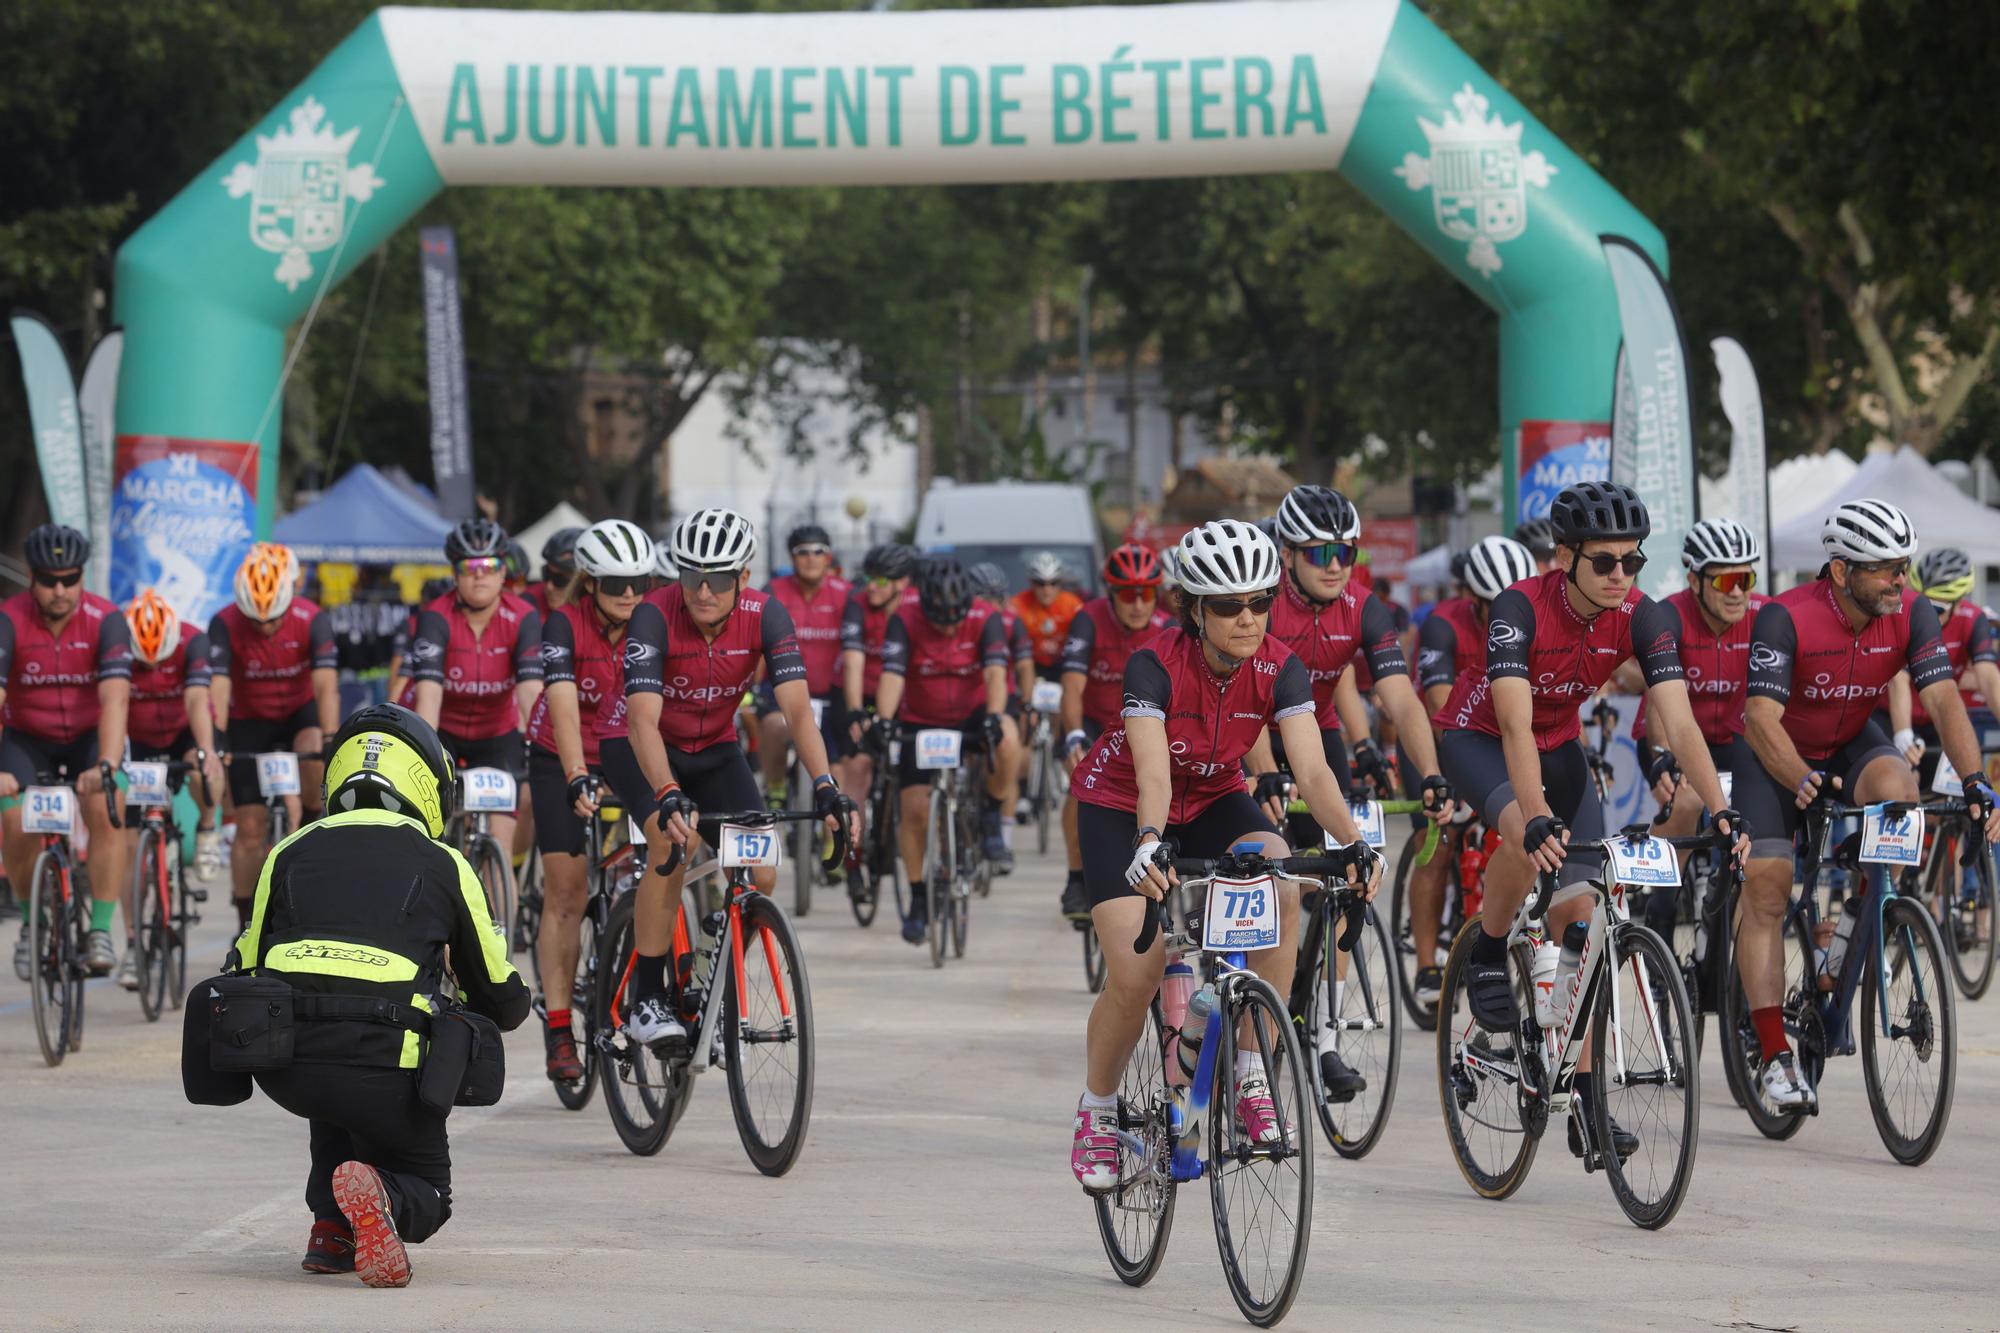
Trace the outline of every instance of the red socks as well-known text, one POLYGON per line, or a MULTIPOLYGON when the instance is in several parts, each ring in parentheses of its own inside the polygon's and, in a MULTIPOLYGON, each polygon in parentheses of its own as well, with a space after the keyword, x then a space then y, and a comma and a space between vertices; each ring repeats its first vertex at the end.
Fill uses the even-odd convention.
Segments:
POLYGON ((547 1027, 553 1031, 571 1031, 571 1012, 568 1008, 561 1010, 548 1010, 547 1015, 547 1027))
POLYGON ((1758 1036, 1764 1059, 1768 1060, 1790 1050, 1783 1026, 1783 1011, 1780 1006, 1753 1009, 1750 1016, 1758 1036))

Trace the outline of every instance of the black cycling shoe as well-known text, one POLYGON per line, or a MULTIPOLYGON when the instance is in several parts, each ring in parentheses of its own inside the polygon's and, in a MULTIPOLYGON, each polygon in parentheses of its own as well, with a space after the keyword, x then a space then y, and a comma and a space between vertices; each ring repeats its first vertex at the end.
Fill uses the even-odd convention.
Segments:
POLYGON ((1413 990, 1419 1004, 1435 1007, 1442 989, 1442 968, 1435 966, 1419 968, 1414 979, 1413 990))
POLYGON ((928 925, 928 887, 921 884, 912 884, 912 910, 902 921, 902 936, 906 943, 917 945, 925 941, 928 925))
MULTIPOLYGON (((1640 1141, 1636 1134, 1624 1128, 1614 1118, 1610 1120, 1611 1140, 1621 1163, 1629 1158, 1640 1148, 1640 1141)), ((1578 1115, 1572 1114, 1567 1119, 1567 1133, 1568 1145, 1572 1155, 1580 1159, 1584 1157, 1584 1152, 1578 1115)))
POLYGON ((1087 925, 1091 918, 1084 881, 1080 871, 1070 873, 1061 894, 1061 913, 1081 930, 1087 925))
POLYGON ((1320 1054, 1319 1063, 1322 1088, 1327 1101, 1334 1103, 1347 1103, 1367 1088, 1367 1080, 1362 1074, 1348 1066, 1336 1050, 1329 1049, 1320 1054))
POLYGON ((1512 1031, 1519 1022, 1519 1011, 1504 961, 1498 964, 1484 964, 1468 961, 1464 975, 1468 1004, 1475 1022, 1483 1029, 1494 1032, 1512 1031))

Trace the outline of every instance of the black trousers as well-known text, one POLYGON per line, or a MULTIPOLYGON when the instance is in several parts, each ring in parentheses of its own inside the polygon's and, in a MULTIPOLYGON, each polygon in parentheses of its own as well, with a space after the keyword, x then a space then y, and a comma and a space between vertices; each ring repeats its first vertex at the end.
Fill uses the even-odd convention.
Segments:
POLYGON ((356 1159, 377 1169, 391 1198, 391 1214, 401 1240, 417 1244, 434 1234, 451 1215, 450 1161, 445 1119, 418 1102, 414 1070, 298 1063, 286 1068, 257 1074, 256 1080, 273 1102, 310 1122, 310 1165, 304 1198, 316 1221, 345 1221, 333 1198, 332 1179, 336 1167, 356 1159))

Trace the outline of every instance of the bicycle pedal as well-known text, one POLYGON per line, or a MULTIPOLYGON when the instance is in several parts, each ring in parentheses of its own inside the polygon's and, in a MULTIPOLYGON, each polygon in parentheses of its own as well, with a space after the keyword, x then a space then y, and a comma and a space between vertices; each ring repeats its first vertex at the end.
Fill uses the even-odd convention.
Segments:
POLYGON ((190 888, 187 895, 190 901, 197 903, 207 903, 209 896, 207 889, 190 888))

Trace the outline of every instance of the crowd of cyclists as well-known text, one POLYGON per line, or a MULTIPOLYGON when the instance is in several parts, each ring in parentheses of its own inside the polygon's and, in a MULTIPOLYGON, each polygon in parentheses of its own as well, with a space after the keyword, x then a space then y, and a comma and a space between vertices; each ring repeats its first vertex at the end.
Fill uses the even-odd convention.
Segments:
MULTIPOLYGON (((1546 518, 1477 542, 1453 563, 1455 589, 1418 623, 1365 583, 1361 514, 1336 490, 1302 484, 1262 523, 1223 518, 1197 526, 1166 551, 1125 543, 1108 553, 1096 598, 1055 555, 1034 555, 1018 591, 1000 569, 892 543, 868 549, 850 582, 826 529, 808 522, 787 533, 778 576, 753 588, 756 528, 728 508, 689 513, 663 542, 620 518, 558 533, 542 552, 542 581, 528 584, 526 553, 490 518, 459 523, 444 543, 452 577, 428 587, 397 647, 389 694, 433 726, 458 766, 501 769, 522 785, 518 815, 490 821, 499 845, 540 855, 543 894, 535 950, 552 1081, 584 1076, 571 1014, 588 886, 586 830, 607 802, 624 810, 643 843, 625 1034, 649 1047, 687 1040, 672 954, 683 879, 696 846, 716 835, 704 812, 803 806, 789 775, 803 772, 813 811, 856 848, 877 767, 893 765, 911 944, 926 938, 929 768, 899 736, 946 729, 986 756, 976 852, 1004 876, 1038 708, 1048 713, 1064 773, 1062 916, 1108 940, 1132 940, 1173 881, 1172 858, 1328 847, 1371 899, 1384 871, 1346 799, 1361 774, 1422 801, 1411 822, 1461 838, 1468 815, 1496 834, 1463 982, 1477 1024, 1504 1032, 1519 1018, 1504 943, 1539 874, 1556 876, 1548 936, 1588 913, 1588 867, 1566 851, 1607 835, 1603 802, 1587 766, 1579 710, 1607 690, 1644 696, 1636 732, 1646 784, 1671 808, 1669 835, 1709 827, 1746 876, 1736 961, 1763 1057, 1759 1085, 1774 1106, 1808 1110, 1816 1096, 1783 1027, 1781 931, 1801 810, 1836 786, 1853 802, 1915 801, 1941 754, 1961 776, 1972 823, 2000 841, 2000 822, 1968 708, 2000 700, 2000 631, 1972 599, 1973 569, 1961 551, 1924 550, 1909 516, 1885 501, 1849 501, 1826 515, 1819 574, 1772 597, 1757 591, 1758 538, 1728 517, 1656 535, 1645 505, 1624 485, 1585 481, 1560 493, 1546 518), (1635 586, 1659 541, 1678 542, 1687 586, 1658 601, 1635 586)), ((217 873, 226 818, 232 897, 243 920, 271 841, 256 756, 286 750, 300 759, 299 795, 285 797, 294 827, 318 814, 322 744, 341 724, 333 634, 289 549, 259 542, 236 571, 233 601, 199 628, 150 588, 122 608, 80 587, 90 541, 53 524, 26 539, 32 587, 0 605, 0 784, 6 871, 21 901, 38 844, 22 832, 19 793, 37 784, 72 782, 89 831, 89 971, 133 981, 116 941, 130 848, 111 821, 117 758, 181 760, 198 776, 197 870, 217 873)), ((1118 1086, 1167 964, 1157 944, 1106 950, 1104 983, 1090 1011, 1070 1165, 1085 1191, 1112 1190, 1120 1173, 1118 1086)), ((1438 1000, 1448 856, 1414 869, 1408 883, 1418 1002, 1438 1000)), ((1254 1142, 1299 1132, 1276 1111, 1259 1057, 1240 1053, 1226 1104, 1254 1142)), ((1366 1081, 1331 1047, 1315 1056, 1327 1097, 1353 1096, 1366 1081)), ((1297 957, 1287 946, 1250 955, 1250 968, 1288 995, 1297 957)), ((1287 943, 1300 908, 1296 886, 1278 881, 1287 943)), ((14 966, 25 981, 36 925, 23 917, 14 966)), ((1596 1093, 1587 1067, 1575 1087, 1586 1110, 1596 1093)), ((865 873, 850 863, 847 892, 866 892, 865 873)))

